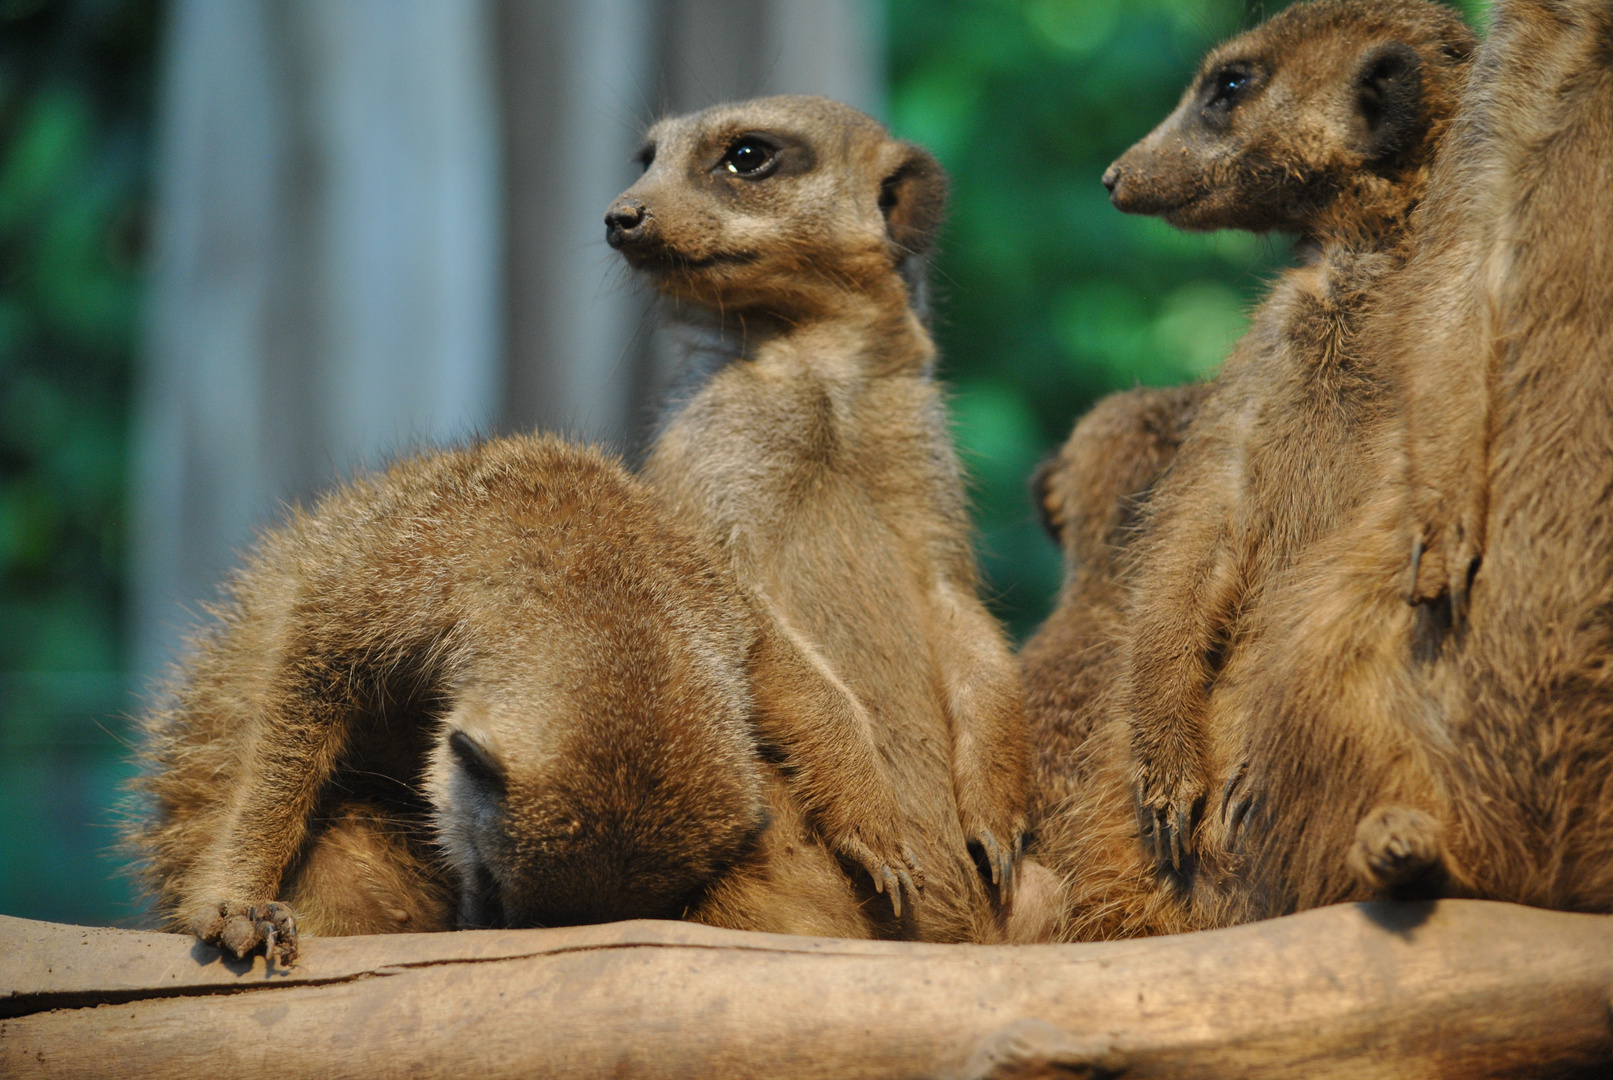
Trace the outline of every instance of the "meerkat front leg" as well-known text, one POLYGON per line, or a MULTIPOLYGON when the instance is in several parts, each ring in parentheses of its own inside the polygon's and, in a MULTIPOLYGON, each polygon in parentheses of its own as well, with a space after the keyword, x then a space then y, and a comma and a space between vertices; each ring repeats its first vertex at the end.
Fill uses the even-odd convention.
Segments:
POLYGON ((951 727, 953 783, 963 830, 970 844, 981 848, 1003 907, 1012 904, 1013 884, 1026 833, 1030 747, 1018 666, 1004 641, 1001 629, 972 593, 952 581, 942 581, 935 593, 937 665, 944 681, 944 702, 951 727))
POLYGON ((915 904, 923 881, 923 870, 903 839, 903 823, 891 778, 882 767, 867 710, 808 639, 775 613, 763 612, 761 637, 749 662, 760 738, 782 752, 793 790, 837 854, 866 870, 877 891, 888 893, 896 917, 915 904))
POLYGON ((1476 308, 1461 322, 1459 340, 1447 335, 1426 352, 1459 360, 1436 365, 1406 364, 1407 398, 1406 467, 1412 549, 1408 600, 1417 605, 1449 599, 1453 624, 1464 623, 1469 591, 1482 559, 1489 499, 1488 458, 1492 403, 1499 359, 1496 333, 1476 308))
POLYGON ((347 741, 351 709, 331 699, 331 689, 344 681, 346 674, 305 658, 301 663, 282 661, 277 687, 265 696, 263 711, 242 723, 249 732, 242 750, 238 785, 219 832, 188 875, 184 890, 187 896, 178 911, 179 921, 205 943, 225 947, 240 958, 262 946, 271 959, 293 962, 297 952, 296 918, 288 906, 275 901, 283 874, 301 849, 317 799, 347 741))
POLYGON ((1191 855, 1194 826, 1204 807, 1209 785, 1206 738, 1203 729, 1209 686, 1217 674, 1213 657, 1229 627, 1239 592, 1239 578, 1222 509, 1205 502, 1170 520, 1157 520, 1151 559, 1137 581, 1129 646, 1129 697, 1133 747, 1137 765, 1137 796, 1145 840, 1158 864, 1180 871, 1184 856, 1191 855))

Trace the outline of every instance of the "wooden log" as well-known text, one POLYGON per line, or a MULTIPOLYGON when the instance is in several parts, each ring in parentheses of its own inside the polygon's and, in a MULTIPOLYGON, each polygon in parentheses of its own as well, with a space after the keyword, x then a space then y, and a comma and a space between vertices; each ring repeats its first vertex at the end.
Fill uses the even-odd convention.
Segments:
POLYGON ((1424 905, 1346 905, 1227 930, 1168 938, 1074 946, 982 947, 792 938, 648 921, 562 929, 303 940, 299 964, 289 970, 231 961, 183 936, 63 926, 0 917, 0 1077, 226 1077, 267 1072, 277 1077, 772 1077, 1305 1077, 1488 1077, 1613 1075, 1613 917, 1574 915, 1471 900, 1424 905))

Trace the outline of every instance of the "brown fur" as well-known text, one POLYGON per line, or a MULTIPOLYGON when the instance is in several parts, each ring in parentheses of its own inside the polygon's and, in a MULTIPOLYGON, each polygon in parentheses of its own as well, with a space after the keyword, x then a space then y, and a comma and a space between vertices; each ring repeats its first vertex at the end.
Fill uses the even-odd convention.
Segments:
POLYGON ((1054 611, 1020 651, 1033 751, 1033 830, 1047 811, 1071 795, 1080 783, 1071 763, 1094 726, 1112 707, 1110 693, 1124 675, 1118 648, 1125 605, 1127 552, 1148 494, 1175 455, 1209 386, 1195 384, 1167 389, 1140 388, 1107 396, 1077 423, 1063 446, 1036 471, 1031 492, 1046 528, 1063 551, 1065 574, 1054 611))
POLYGON ((407 460, 343 486, 263 536, 163 702, 148 715, 145 791, 151 806, 133 833, 159 913, 172 925, 242 954, 262 944, 294 957, 296 931, 287 903, 311 933, 368 933, 475 925, 530 925, 683 914, 721 873, 751 850, 776 796, 754 743, 745 659, 761 646, 746 600, 708 547, 664 519, 646 489, 601 455, 546 439, 513 438, 407 460))
POLYGON ((1284 655, 1241 691, 1251 713, 1248 784, 1260 797, 1246 830, 1230 840, 1254 872, 1231 898, 1233 917, 1251 917, 1358 895, 1392 870, 1422 893, 1476 896, 1576 910, 1613 912, 1613 691, 1613 549, 1608 493, 1613 485, 1613 231, 1606 208, 1613 181, 1613 11, 1605 3, 1502 0, 1434 182, 1423 244, 1370 333, 1372 344, 1397 364, 1406 395, 1407 460, 1389 463, 1385 493, 1324 550, 1280 618, 1284 655), (1415 540, 1427 543, 1421 586, 1406 603, 1415 540), (1396 485, 1408 465, 1412 484, 1396 485))
MULTIPOLYGON (((1122 610, 1067 594, 1041 642, 1027 648, 1032 722, 1043 730, 1069 724, 1062 716, 1095 699, 1090 738, 1059 755, 1070 763, 1048 781, 1054 798, 1069 793, 1038 825, 1038 855, 1066 877, 1067 920, 1059 935, 1072 941, 1180 931, 1226 922, 1228 907, 1212 884, 1242 869, 1237 859, 1215 851, 1203 866, 1192 857, 1191 834, 1212 798, 1209 777, 1238 778, 1241 759, 1226 754, 1245 720, 1226 706, 1228 691, 1253 664, 1274 597, 1283 595, 1293 561, 1339 526, 1370 494, 1392 415, 1387 374, 1358 340, 1375 285, 1402 264, 1409 246, 1407 221, 1425 189, 1434 151, 1455 101, 1473 38, 1449 12, 1425 3, 1326 2, 1294 8, 1210 54, 1177 112, 1111 168, 1105 179, 1121 209, 1154 211, 1185 227, 1291 228, 1301 232, 1308 263, 1282 275, 1199 409, 1177 458, 1144 505, 1142 520, 1121 567, 1129 597, 1122 610), (1122 672, 1102 690, 1104 677, 1059 656, 1063 638, 1122 672), (1140 758, 1145 811, 1139 820, 1132 788, 1140 758), (1249 80, 1221 103, 1228 71, 1249 80), (1096 647, 1064 628, 1082 625, 1101 643, 1096 647), (1369 104, 1378 110, 1376 128, 1362 115, 1369 104)), ((1230 810, 1248 813, 1234 789, 1230 810)))
POLYGON ((812 708, 772 709, 762 735, 799 769, 794 789, 830 848, 890 887, 908 866, 924 870, 923 900, 879 932, 932 940, 980 939, 1001 933, 968 847, 976 845, 1006 901, 1025 821, 1027 743, 1017 673, 1001 630, 979 602, 961 478, 932 372, 935 348, 910 303, 902 265, 928 245, 944 208, 944 175, 927 153, 892 139, 873 120, 831 101, 798 97, 759 100, 662 122, 649 132, 645 176, 619 199, 609 215, 610 238, 713 343, 714 368, 670 414, 643 471, 678 514, 729 553, 747 590, 776 630, 788 677, 757 680, 757 693, 810 699, 812 708))
POLYGON ((1237 763, 1215 760, 1219 721, 1211 722, 1212 686, 1260 636, 1268 596, 1281 591, 1295 559, 1345 522, 1369 495, 1389 415, 1386 373, 1360 345, 1360 324, 1374 291, 1409 251, 1408 217, 1423 197, 1436 146, 1453 109, 1474 38, 1450 10, 1416 0, 1320 0, 1292 8, 1211 54, 1177 112, 1117 163, 1110 177, 1118 207, 1159 213, 1188 227, 1298 228, 1313 261, 1282 274, 1218 377, 1170 473, 1150 499, 1126 631, 1129 691, 1121 705, 1131 725, 1145 835, 1159 864, 1191 876, 1195 831, 1210 800, 1212 778, 1229 775, 1237 763), (1222 92, 1234 77, 1246 80, 1230 95, 1222 92))
POLYGON ((1138 389, 1108 396, 1078 422, 1064 446, 1037 471, 1032 490, 1045 523, 1064 551, 1066 574, 1054 612, 1020 652, 1035 759, 1031 855, 1054 868, 1049 904, 1058 913, 1043 923, 1041 939, 1099 940, 1188 929, 1174 896, 1157 888, 1151 866, 1140 857, 1128 775, 1114 766, 1130 760, 1129 729, 1110 720, 1125 673, 1121 650, 1131 547, 1149 493, 1173 459, 1210 387, 1199 384, 1169 389, 1138 389))

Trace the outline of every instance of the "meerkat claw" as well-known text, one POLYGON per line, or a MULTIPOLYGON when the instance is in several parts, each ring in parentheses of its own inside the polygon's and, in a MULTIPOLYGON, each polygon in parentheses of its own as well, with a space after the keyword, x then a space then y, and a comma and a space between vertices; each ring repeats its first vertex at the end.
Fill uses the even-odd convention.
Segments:
POLYGON ((295 917, 290 907, 277 901, 254 907, 249 915, 263 939, 266 959, 272 964, 277 960, 287 967, 297 959, 298 945, 295 917))
POLYGON ((883 891, 887 893, 891 903, 894 917, 900 920, 902 913, 902 895, 899 881, 896 874, 887 866, 882 866, 881 870, 883 891))
POLYGON ((991 880, 994 885, 999 885, 999 848, 994 836, 990 830, 982 827, 977 838, 985 852, 991 880))
POLYGON ((1424 551, 1424 541, 1420 535, 1413 539, 1412 553, 1410 563, 1410 578, 1407 599, 1408 603, 1415 605, 1420 601, 1418 582, 1424 551))
POLYGON ((908 898, 909 908, 917 908, 917 892, 912 878, 906 870, 898 870, 897 875, 908 898))
POLYGON ((905 842, 901 849, 903 857, 911 873, 911 879, 919 889, 923 889, 925 882, 923 868, 919 861, 905 842))
POLYGON ((1228 811, 1232 801, 1232 796, 1240 784, 1247 770, 1248 762, 1241 762, 1235 768, 1223 787, 1220 815, 1221 822, 1226 823, 1228 819, 1228 811))

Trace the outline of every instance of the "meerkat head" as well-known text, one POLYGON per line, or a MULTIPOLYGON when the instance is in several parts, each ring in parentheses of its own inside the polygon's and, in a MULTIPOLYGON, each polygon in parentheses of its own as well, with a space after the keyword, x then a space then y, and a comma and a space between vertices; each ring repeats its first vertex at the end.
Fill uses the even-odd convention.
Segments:
POLYGON ((750 725, 742 649, 697 626, 706 613, 683 613, 606 597, 594 609, 535 624, 530 657, 501 665, 498 682, 460 688, 431 755, 426 782, 439 844, 460 885, 459 924, 466 927, 522 927, 572 925, 632 918, 679 918, 721 874, 752 847, 767 824, 760 765, 750 725))
POLYGON ((1038 467, 1031 479, 1031 493, 1044 528, 1063 551, 1070 567, 1106 562, 1109 549, 1123 544, 1126 533, 1137 523, 1141 500, 1173 460, 1207 390, 1205 383, 1169 388, 1143 388, 1112 394, 1099 401, 1076 425, 1067 441, 1038 467))
POLYGON ((1427 166, 1434 143, 1455 107, 1466 65, 1478 42, 1470 29, 1448 8, 1422 0, 1318 0, 1292 7, 1209 53, 1176 110, 1110 167, 1102 179, 1116 207, 1125 212, 1160 216, 1180 228, 1203 230, 1227 228, 1312 234, 1335 202, 1352 193, 1363 202, 1359 213, 1371 214, 1377 201, 1390 218, 1403 214, 1408 195, 1396 194, 1402 179, 1427 166))
POLYGON ((606 215, 607 240, 635 267, 650 274, 660 292, 680 300, 722 310, 764 309, 786 314, 817 309, 850 289, 880 292, 901 281, 898 271, 909 257, 926 252, 943 217, 946 193, 945 173, 926 150, 892 138, 877 122, 849 107, 818 97, 782 96, 714 107, 696 114, 660 121, 649 130, 640 158, 645 174, 613 203, 606 215))

